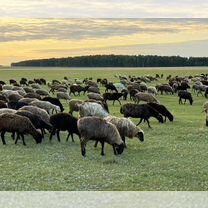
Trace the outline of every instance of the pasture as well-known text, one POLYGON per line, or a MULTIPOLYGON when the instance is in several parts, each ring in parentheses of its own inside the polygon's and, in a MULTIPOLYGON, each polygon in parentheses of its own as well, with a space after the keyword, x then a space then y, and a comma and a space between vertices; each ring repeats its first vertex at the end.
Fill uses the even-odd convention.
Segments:
MULTIPOLYGON (((93 142, 87 143, 87 155, 85 159, 81 155, 79 138, 75 136, 75 143, 65 141, 67 133, 61 133, 61 143, 57 141, 55 136, 50 143, 47 135, 41 144, 35 144, 35 142, 30 136, 24 137, 28 146, 23 146, 20 140, 16 146, 11 138, 11 134, 7 133, 6 138, 7 145, 2 145, 0 140, 0 190, 21 191, 80 191, 99 190, 150 191, 202 191, 208 189, 208 167, 207 163, 208 149, 208 127, 205 126, 205 116, 202 112, 202 105, 206 100, 204 96, 199 95, 198 97, 192 92, 194 102, 192 106, 187 102, 185 105, 179 105, 177 94, 171 95, 157 95, 157 99, 168 108, 175 118, 172 123, 168 121, 164 124, 160 124, 153 118, 149 119, 153 129, 149 129, 146 123, 141 123, 140 126, 144 131, 146 140, 142 143, 135 138, 133 140, 127 139, 127 147, 121 156, 114 156, 111 145, 105 144, 105 156, 100 156, 100 146, 94 149, 93 142)), ((67 69, 63 68, 49 69, 51 68, 29 69, 24 69, 6 69, 0 71, 0 80, 4 80, 8 83, 9 78, 15 79, 19 81, 21 77, 25 77, 29 79, 38 78, 45 78, 47 82, 53 79, 63 80, 64 76, 68 77, 72 81, 76 78, 82 79, 86 77, 93 77, 95 82, 97 78, 106 78, 110 81, 116 82, 120 81, 113 75, 147 75, 164 74, 164 78, 147 85, 154 86, 159 83, 167 83, 166 77, 170 74, 180 76, 207 73, 208 68, 165 68, 121 69, 117 68, 113 69, 109 68, 105 69, 67 69)), ((113 107, 112 101, 108 101, 110 114, 121 117, 120 110, 120 106, 117 101, 113 107)), ((63 102, 66 113, 69 108, 65 100, 63 102)), ((82 93, 80 99, 85 99, 88 97, 82 93)), ((129 96, 127 101, 121 100, 122 104, 129 102, 129 96)), ((131 119, 136 123, 139 119, 131 119)), ((102 93, 105 89, 101 87, 102 93)))

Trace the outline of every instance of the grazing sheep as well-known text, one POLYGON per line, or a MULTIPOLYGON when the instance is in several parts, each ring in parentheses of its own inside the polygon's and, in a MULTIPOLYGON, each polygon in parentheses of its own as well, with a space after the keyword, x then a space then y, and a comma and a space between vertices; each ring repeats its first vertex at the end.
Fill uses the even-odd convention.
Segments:
POLYGON ((2 88, 2 90, 12 90, 13 86, 11 85, 3 85, 2 88))
POLYGON ((71 95, 72 92, 75 97, 77 95, 75 93, 77 92, 80 97, 80 92, 84 91, 82 92, 84 92, 85 95, 85 93, 89 87, 88 86, 84 87, 80 85, 72 85, 71 84, 70 89, 69 95, 71 95))
POLYGON ((62 113, 64 110, 64 109, 62 104, 58 98, 50 97, 45 97, 41 100, 43 101, 47 101, 54 105, 59 106, 59 107, 62 113))
POLYGON ((97 103, 93 102, 85 102, 83 103, 78 105, 79 109, 79 111, 80 117, 91 116, 95 116, 103 118, 109 115, 109 113, 105 110, 103 106, 97 103))
POLYGON ((22 107, 25 106, 29 105, 28 104, 23 102, 17 101, 11 101, 9 102, 8 103, 8 108, 12 109, 17 110, 22 107))
POLYGON ((60 107, 50 103, 51 102, 45 101, 34 101, 29 104, 35 106, 36 106, 45 110, 49 113, 55 110, 57 112, 61 112, 60 107))
POLYGON ((41 89, 41 88, 40 84, 36 83, 32 84, 31 83, 31 87, 34 89, 41 89))
POLYGON ((153 94, 157 95, 157 89, 154 87, 148 87, 147 90, 147 92, 153 94))
POLYGON ((8 97, 9 101, 15 101, 16 102, 23 98, 24 97, 18 94, 10 94, 8 97))
POLYGON ((67 100, 71 100, 71 97, 65 92, 57 92, 56 96, 57 96, 58 99, 63 99, 67 101, 67 100))
POLYGON ((68 131, 68 135, 66 140, 67 142, 69 137, 71 134, 72 140, 74 143, 73 134, 73 133, 77 134, 79 137, 79 133, 77 127, 77 118, 74 117, 68 113, 57 113, 59 114, 52 115, 50 118, 50 122, 52 125, 52 130, 50 135, 50 139, 51 141, 52 137, 55 133, 57 134, 57 138, 60 143, 60 131, 68 131))
POLYGON ((20 110, 25 110, 30 112, 40 117, 44 122, 49 123, 50 123, 50 117, 46 110, 40 108, 35 106, 25 106, 19 109, 20 110))
POLYGON ((138 125, 143 121, 141 120, 147 121, 148 127, 151 128, 149 121, 150 116, 151 117, 155 117, 160 123, 163 123, 163 118, 161 114, 153 108, 147 104, 136 104, 128 103, 121 106, 120 111, 121 114, 124 114, 124 117, 127 117, 140 118, 140 120, 138 124, 136 125, 138 125))
POLYGON ((44 121, 38 116, 28 111, 24 110, 19 110, 15 113, 21 116, 24 116, 30 119, 30 120, 36 129, 40 129, 42 133, 43 138, 44 136, 44 129, 48 129, 46 130, 51 131, 52 129, 52 125, 49 123, 47 123, 44 121))
POLYGON ((107 103, 105 101, 101 101, 92 99, 89 99, 84 101, 85 102, 91 102, 100 104, 109 114, 109 109, 107 103))
POLYGON ((88 93, 92 92, 90 93, 95 93, 100 94, 100 92, 99 88, 95 87, 92 87, 92 86, 88 88, 87 91, 88 93))
POLYGON ((35 93, 35 90, 29 87, 25 87, 23 88, 26 93, 35 93))
POLYGON ((26 98, 35 98, 39 100, 41 100, 41 96, 36 93, 28 93, 23 97, 26 98))
POLYGON ((92 93, 88 93, 87 96, 90 100, 91 99, 97 100, 104 101, 103 97, 99 94, 91 92, 92 93))
POLYGON ((172 122, 174 118, 173 116, 164 105, 159 104, 155 103, 146 103, 156 110, 163 116, 165 117, 164 121, 166 122, 166 117, 172 122))
MULTIPOLYGON (((6 113, 1 115, 0 116, 0 129, 2 142, 4 145, 6 144, 4 136, 6 132, 10 132, 15 133, 15 132, 21 135, 23 143, 23 145, 26 145, 24 139, 24 134, 31 134, 37 143, 41 143, 42 139, 42 135, 37 131, 29 119, 25 117, 15 114, 6 113)), ((17 142, 18 136, 15 142, 16 144, 17 142)))
POLYGON ((154 103, 158 103, 159 105, 159 101, 151 94, 140 92, 136 94, 135 93, 134 99, 135 103, 139 104, 140 101, 144 101, 154 103))
POLYGON ((119 92, 113 93, 107 93, 107 92, 103 94, 103 97, 106 103, 107 100, 113 100, 113 106, 116 100, 117 101, 118 101, 121 106, 121 103, 119 99, 123 96, 123 93, 117 93, 119 92))
POLYGON ((83 103, 83 101, 81 100, 75 99, 71 99, 69 102, 69 112, 72 116, 74 111, 77 112, 79 111, 79 106, 78 105, 83 103))
POLYGON ((186 100, 189 100, 190 105, 194 104, 193 103, 193 99, 191 93, 186 91, 180 91, 178 92, 179 100, 179 104, 182 104, 182 99, 184 99, 184 105, 186 102, 186 100))
POLYGON ((108 92, 108 90, 118 92, 118 91, 114 85, 112 84, 114 83, 109 83, 105 84, 105 89, 106 87, 105 92, 108 92))
POLYGON ((7 108, 1 108, 0 110, 0 114, 9 113, 13 114, 16 113, 16 110, 7 108))
POLYGON ((137 137, 142 143, 144 140, 144 132, 139 128, 128 118, 120 118, 113 116, 109 116, 105 118, 105 120, 115 125, 118 130, 121 137, 124 143, 125 148, 126 147, 125 138, 126 137, 130 138, 137 137))
POLYGON ((19 100, 19 102, 23 102, 29 104, 34 101, 38 101, 38 99, 34 98, 23 98, 19 100))
POLYGON ((134 99, 135 95, 140 91, 136 89, 129 89, 130 99, 130 100, 134 99))
POLYGON ((115 125, 102 119, 98 117, 83 117, 85 118, 80 118, 77 123, 78 127, 78 130, 80 134, 81 153, 85 158, 86 154, 86 145, 89 140, 93 140, 98 141, 101 143, 102 147, 101 151, 101 155, 104 155, 104 143, 106 142, 111 145, 113 146, 114 154, 122 154, 124 147, 123 142, 115 125))
POLYGON ((35 91, 38 95, 43 96, 49 96, 49 93, 45 90, 41 89, 39 89, 35 91))
POLYGON ((166 84, 163 84, 157 87, 158 92, 162 92, 161 93, 162 96, 164 91, 166 94, 169 93, 173 94, 174 93, 173 89, 170 85, 166 84))

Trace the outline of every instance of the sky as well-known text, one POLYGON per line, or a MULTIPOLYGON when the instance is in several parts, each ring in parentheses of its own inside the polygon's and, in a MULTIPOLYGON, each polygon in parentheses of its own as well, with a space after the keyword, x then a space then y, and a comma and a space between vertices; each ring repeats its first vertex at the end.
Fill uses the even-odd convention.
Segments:
POLYGON ((23 60, 44 58, 104 54, 123 54, 134 55, 141 54, 164 55, 197 56, 207 56, 208 48, 208 18, 206 19, 208 12, 208 1, 204 0, 177 0, 173 1, 159 0, 130 0, 126 1, 118 0, 93 0, 89 1, 83 0, 43 0, 39 1, 25 0, 0 0, 0 65, 9 65, 13 62, 17 62, 23 60))

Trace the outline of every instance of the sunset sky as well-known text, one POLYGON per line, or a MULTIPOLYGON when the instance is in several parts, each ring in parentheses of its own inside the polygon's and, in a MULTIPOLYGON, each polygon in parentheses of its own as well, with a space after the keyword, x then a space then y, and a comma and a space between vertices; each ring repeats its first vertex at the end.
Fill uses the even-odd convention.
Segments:
POLYGON ((1 4, 0 13, 0 65, 10 65, 11 62, 16 62, 22 60, 43 58, 58 57, 98 54, 129 54, 127 55, 142 54, 171 55, 192 56, 208 56, 208 19, 198 19, 190 17, 206 17, 208 5, 205 1, 199 0, 197 4, 192 0, 174 1, 174 3, 168 3, 164 0, 156 1, 148 0, 143 2, 134 0, 124 1, 112 0, 110 5, 110 1, 98 0, 94 0, 87 4, 82 0, 75 1, 67 0, 43 0, 38 3, 27 0, 0 0, 1 4), (175 17, 187 17, 189 18, 168 18, 175 17), (151 18, 160 16, 165 18, 151 18), (110 17, 115 19, 106 19, 106 17, 110 17), (130 19, 127 17, 135 17, 130 19), (201 8, 198 8, 199 4, 201 8))

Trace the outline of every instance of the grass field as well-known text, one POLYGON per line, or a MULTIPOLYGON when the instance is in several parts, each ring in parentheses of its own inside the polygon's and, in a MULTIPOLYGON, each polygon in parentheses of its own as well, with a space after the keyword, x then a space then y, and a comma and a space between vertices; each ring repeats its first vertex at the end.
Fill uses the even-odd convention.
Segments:
MULTIPOLYGON (((153 128, 149 129, 146 123, 143 123, 139 126, 145 131, 145 140, 143 144, 137 139, 127 139, 127 148, 121 156, 113 156, 112 146, 106 145, 105 150, 106 155, 103 158, 100 154, 100 148, 94 148, 92 142, 87 143, 87 158, 81 156, 79 140, 75 137, 75 143, 65 141, 66 133, 61 134, 62 141, 59 144, 55 136, 50 143, 47 135, 41 145, 36 145, 33 139, 28 136, 26 139, 27 146, 23 146, 20 141, 16 146, 8 133, 6 139, 7 145, 0 144, 0 190, 49 190, 53 191, 58 190, 78 190, 82 191, 87 190, 128 190, 147 191, 158 190, 162 191, 173 190, 182 190, 184 191, 193 190, 197 191, 208 190, 208 165, 207 161, 208 155, 208 129, 205 125, 205 116, 202 112, 202 104, 206 101, 205 97, 193 95, 194 99, 193 105, 179 105, 177 95, 157 95, 158 99, 171 111, 175 118, 173 123, 168 122, 164 124, 159 124, 156 120, 151 118, 150 121, 153 128)), ((0 80, 19 79, 23 77, 30 79, 43 77, 48 81, 55 79, 62 80, 65 75, 72 80, 78 78, 93 77, 96 81, 96 78, 106 78, 112 81, 119 81, 113 76, 117 74, 124 75, 141 75, 148 74, 152 75, 164 73, 164 79, 157 82, 152 82, 149 86, 155 86, 158 82, 166 83, 165 77, 170 74, 179 76, 199 74, 208 72, 208 68, 176 68, 128 69, 64 69, 55 69, 51 70, 47 68, 45 69, 20 69, 10 70, 6 69, 0 71, 0 80)), ((116 102, 114 107, 110 101, 109 103, 110 111, 112 115, 121 116, 119 112, 120 106, 116 102)), ((65 108, 68 113, 68 106, 66 102, 63 102, 65 108)), ((87 97, 81 96, 81 100, 87 97)))

